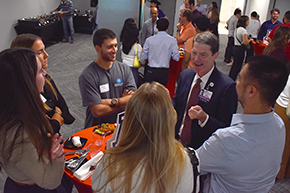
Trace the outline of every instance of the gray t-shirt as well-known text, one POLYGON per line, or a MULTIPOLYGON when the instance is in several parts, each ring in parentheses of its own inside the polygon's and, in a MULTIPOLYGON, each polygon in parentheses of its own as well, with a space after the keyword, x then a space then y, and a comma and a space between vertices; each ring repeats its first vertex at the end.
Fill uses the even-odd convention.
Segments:
POLYGON ((234 15, 229 19, 228 25, 228 29, 229 33, 228 32, 228 37, 234 37, 234 31, 235 31, 238 19, 238 17, 234 15))
POLYGON ((117 114, 123 110, 123 109, 115 113, 106 116, 95 118, 92 114, 89 108, 90 105, 98 104, 102 103, 101 99, 116 98, 122 97, 124 89, 132 90, 136 91, 136 85, 132 73, 130 69, 127 65, 117 61, 114 61, 111 68, 107 70, 101 68, 95 61, 85 68, 79 78, 79 85, 82 98, 83 106, 87 107, 86 112, 85 128, 89 127, 103 123, 115 123, 116 121, 117 114))

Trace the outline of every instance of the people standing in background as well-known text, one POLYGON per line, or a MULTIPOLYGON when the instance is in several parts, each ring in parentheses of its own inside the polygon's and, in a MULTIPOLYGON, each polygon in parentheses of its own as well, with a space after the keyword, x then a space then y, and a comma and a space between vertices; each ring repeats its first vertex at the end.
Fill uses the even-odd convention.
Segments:
POLYGON ((246 28, 249 24, 249 20, 248 16, 241 16, 238 21, 236 29, 234 33, 234 44, 233 53, 234 61, 229 73, 229 77, 230 77, 235 81, 237 76, 239 73, 242 67, 244 61, 245 55, 245 49, 244 45, 248 45, 253 39, 248 37, 248 33, 246 29, 246 28))
POLYGON ((266 36, 270 35, 269 34, 276 25, 283 24, 279 21, 278 20, 280 12, 280 10, 276 8, 275 8, 270 11, 271 17, 271 19, 264 22, 261 27, 258 34, 258 40, 263 40, 264 37, 267 38, 266 36))
MULTIPOLYGON (((258 20, 257 19, 257 15, 258 15, 256 11, 253 11, 251 14, 249 21, 249 25, 246 28, 246 29, 248 33, 249 37, 252 37, 254 41, 257 41, 258 32, 260 27, 260 24, 258 20)), ((246 57, 246 62, 248 58, 254 55, 254 50, 252 42, 250 42, 250 49, 247 50, 246 57)))
POLYGON ((258 33, 259 27, 260 29, 260 24, 258 20, 257 19, 257 15, 258 15, 256 11, 253 11, 250 16, 249 23, 249 24, 246 28, 247 31, 250 36, 251 34, 251 36, 255 42, 257 39, 258 33))
MULTIPOLYGON (((51 76, 46 73, 45 76, 45 81, 44 90, 41 94, 41 97, 45 105, 46 113, 49 118, 55 133, 59 133, 60 127, 63 123, 68 124, 72 124, 76 119, 71 115, 68 107, 64 98, 58 89, 54 81, 51 76)), ((23 47, 31 49, 36 55, 40 60, 42 64, 42 68, 45 69, 48 67, 48 56, 49 56, 45 50, 45 47, 40 37, 33 34, 21 34, 14 38, 11 44, 11 48, 19 47, 23 47)))
POLYGON ((194 184, 194 173, 192 165, 186 149, 174 137, 174 125, 176 122, 176 114, 172 105, 168 90, 159 83, 154 82, 152 83, 146 83, 141 86, 131 98, 126 107, 126 111, 118 143, 118 145, 105 151, 105 154, 91 177, 92 181, 92 188, 94 192, 122 192, 139 193, 148 192, 165 193, 187 193, 192 192, 196 184, 194 184))
MULTIPOLYGON (((290 10, 285 13, 283 18, 283 22, 282 26, 286 26, 290 27, 290 10)), ((286 45, 285 50, 288 61, 290 61, 290 41, 287 46, 286 45)), ((275 26, 271 32, 268 37, 270 40, 270 42, 272 38, 273 40, 274 33, 277 28, 278 27, 281 25, 276 25, 278 26, 275 26)))
POLYGON ((144 0, 143 10, 144 8, 143 12, 144 10, 143 19, 143 25, 144 23, 144 22, 148 20, 149 18, 150 20, 150 12, 151 8, 146 5, 146 0, 144 0))
MULTIPOLYGON (((183 57, 181 71, 182 71, 188 68, 192 68, 193 66, 192 62, 191 61, 191 52, 192 50, 194 37, 190 37, 186 42, 184 50, 184 55, 183 57)), ((195 26, 196 32, 197 34, 203 32, 207 31, 209 30, 210 22, 207 16, 203 14, 197 18, 196 21, 195 26)))
POLYGON ((270 55, 275 57, 279 59, 286 65, 288 61, 287 58, 287 56, 285 51, 285 47, 287 46, 290 41, 290 27, 280 25, 275 31, 274 35, 271 40, 271 41, 264 50, 263 53, 265 55, 270 55))
POLYGON ((192 24, 194 25, 196 21, 197 20, 195 19, 201 15, 203 14, 197 10, 195 6, 195 1, 193 0, 189 0, 189 8, 192 12, 192 24))
POLYGON ((150 82, 154 81, 158 82, 166 87, 168 80, 170 61, 171 58, 176 61, 178 61, 180 56, 179 53, 176 39, 168 34, 167 34, 166 30, 168 29, 169 25, 169 21, 165 18, 160 18, 157 22, 157 27, 159 31, 155 36, 150 37, 146 39, 141 55, 141 60, 148 60, 148 64, 145 69, 144 78, 145 82, 150 82))
POLYGON ((177 29, 176 38, 178 45, 179 48, 184 48, 184 45, 187 40, 191 37, 195 36, 196 35, 196 31, 194 26, 193 25, 191 21, 192 21, 192 14, 191 10, 187 9, 185 9, 181 11, 180 22, 176 25, 177 29))
POLYGON ((158 9, 156 7, 152 7, 150 12, 151 16, 151 18, 146 21, 145 22, 142 28, 140 42, 141 42, 141 46, 144 46, 144 44, 147 38, 154 35, 158 33, 158 29, 156 27, 156 23, 158 19, 158 9))
POLYGON ((184 2, 179 8, 179 18, 181 14, 181 10, 185 9, 189 9, 189 0, 184 0, 184 2))
POLYGON ((158 18, 166 17, 167 18, 163 11, 159 8, 159 4, 160 5, 162 4, 157 0, 150 0, 150 8, 156 7, 158 10, 158 18))
POLYGON ((135 56, 140 62, 141 58, 141 54, 142 48, 140 44, 138 44, 138 41, 139 31, 136 24, 135 23, 133 18, 129 18, 125 20, 122 31, 121 32, 120 39, 121 43, 122 43, 120 48, 121 52, 121 61, 129 66, 133 74, 135 81, 136 85, 138 85, 138 76, 139 78, 138 71, 139 67, 133 67, 135 56))
POLYGON ((52 13, 56 11, 60 11, 60 16, 62 20, 63 27, 64 33, 64 37, 63 42, 69 42, 69 31, 70 29, 70 34, 71 38, 70 43, 74 43, 74 34, 73 17, 72 19, 73 11, 73 4, 71 0, 61 0, 60 4, 57 9, 54 10, 49 13, 52 13))
POLYGON ((239 101, 243 108, 243 114, 234 114, 229 127, 218 129, 197 151, 200 161, 200 169, 201 175, 207 174, 204 186, 203 192, 220 193, 264 193, 269 192, 275 182, 277 173, 279 171, 281 159, 285 142, 285 127, 282 120, 277 114, 273 112, 273 105, 286 84, 288 76, 287 67, 277 59, 269 56, 258 55, 252 57, 244 67, 240 74, 236 87, 239 101))
POLYGON ((202 3, 202 0, 197 0, 197 4, 195 6, 197 10, 203 14, 206 14, 206 11, 204 7, 201 3, 202 3))
POLYGON ((216 2, 212 2, 210 6, 209 6, 207 11, 207 15, 210 20, 210 32, 211 30, 213 34, 214 34, 219 38, 218 28, 218 24, 220 21, 219 16, 219 12, 218 7, 216 2))
POLYGON ((241 16, 241 11, 238 7, 234 12, 234 15, 231 16, 227 23, 228 28, 228 41, 224 57, 224 62, 228 65, 232 65, 232 58, 234 43, 234 34, 237 24, 238 20, 241 16))
POLYGON ((222 128, 230 125, 232 114, 236 112, 238 101, 235 86, 235 82, 216 68, 215 61, 219 54, 219 42, 216 36, 210 32, 206 31, 196 35, 194 39, 191 55, 191 60, 193 67, 182 71, 179 77, 175 94, 173 98, 173 104, 177 114, 177 121, 175 129, 176 134, 176 138, 180 138, 183 143, 195 149, 199 148, 203 143, 206 140, 219 128, 222 128), (188 114, 190 108, 195 112, 195 117, 190 118, 188 114))
POLYGON ((0 53, 0 125, 0 169, 4 169, 8 176, 5 183, 4 189, 4 193, 28 193, 35 192, 39 193, 56 192, 69 193, 72 189, 72 183, 70 190, 66 190, 62 183, 62 179, 64 172, 65 163, 64 165, 65 158, 63 154, 63 144, 60 144, 63 139, 59 134, 55 134, 45 114, 45 110, 39 95, 43 91, 44 83, 44 72, 40 61, 32 50, 25 48, 14 48, 5 50, 0 53))
POLYGON ((98 2, 96 5, 96 8, 93 16, 89 18, 88 17, 88 21, 92 22, 93 24, 93 28, 92 26, 93 30, 93 34, 92 32, 93 35, 98 28, 98 19, 97 15, 98 11, 98 2))

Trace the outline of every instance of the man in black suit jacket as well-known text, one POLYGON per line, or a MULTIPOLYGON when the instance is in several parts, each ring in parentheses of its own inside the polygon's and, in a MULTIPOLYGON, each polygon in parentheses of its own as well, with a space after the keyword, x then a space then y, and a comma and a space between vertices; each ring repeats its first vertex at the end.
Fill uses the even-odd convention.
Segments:
POLYGON ((189 97, 192 89, 198 78, 201 78, 201 91, 198 97, 199 101, 197 105, 191 107, 188 113, 189 117, 192 119, 191 128, 191 142, 187 145, 196 149, 202 145, 204 141, 208 139, 217 129, 229 126, 231 121, 232 115, 236 112, 238 101, 237 95, 235 87, 235 82, 227 76, 219 71, 215 66, 215 60, 218 56, 219 42, 216 36, 210 32, 202 32, 204 33, 197 34, 194 40, 191 56, 191 60, 194 68, 184 70, 180 75, 175 95, 173 98, 173 104, 177 113, 177 122, 175 131, 177 139, 181 134, 183 129, 184 119, 186 115, 186 110, 189 97))

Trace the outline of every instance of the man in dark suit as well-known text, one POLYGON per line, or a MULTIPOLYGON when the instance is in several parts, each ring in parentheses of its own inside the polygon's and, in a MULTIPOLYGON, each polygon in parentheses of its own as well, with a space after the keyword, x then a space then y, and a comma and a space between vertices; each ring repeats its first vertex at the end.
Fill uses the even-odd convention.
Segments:
POLYGON ((215 60, 218 56, 219 42, 215 35, 210 32, 202 32, 204 33, 197 34, 193 42, 193 46, 191 56, 192 68, 184 70, 180 75, 176 92, 173 98, 173 104, 177 113, 176 138, 180 138, 183 143, 195 149, 199 148, 211 135, 214 132, 219 128, 230 126, 232 115, 236 112, 238 100, 235 86, 235 82, 226 75, 220 72, 215 65, 215 60), (193 96, 195 92, 197 96, 193 96), (196 87, 198 87, 197 92, 196 87))

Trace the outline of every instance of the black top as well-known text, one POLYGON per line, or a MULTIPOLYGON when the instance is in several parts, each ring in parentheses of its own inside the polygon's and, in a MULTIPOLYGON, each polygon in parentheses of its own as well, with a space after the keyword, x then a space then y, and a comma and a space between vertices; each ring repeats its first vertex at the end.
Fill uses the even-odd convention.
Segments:
POLYGON ((44 93, 40 93, 46 98, 47 101, 45 103, 53 110, 47 111, 46 110, 46 114, 50 117, 52 117, 55 112, 55 110, 54 110, 56 106, 61 109, 62 113, 62 117, 64 118, 64 123, 67 124, 71 124, 73 123, 75 119, 70 113, 67 105, 63 97, 59 91, 57 87, 51 77, 47 74, 45 75, 46 79, 51 83, 55 90, 57 94, 57 99, 50 87, 46 84, 44 86, 44 93))

